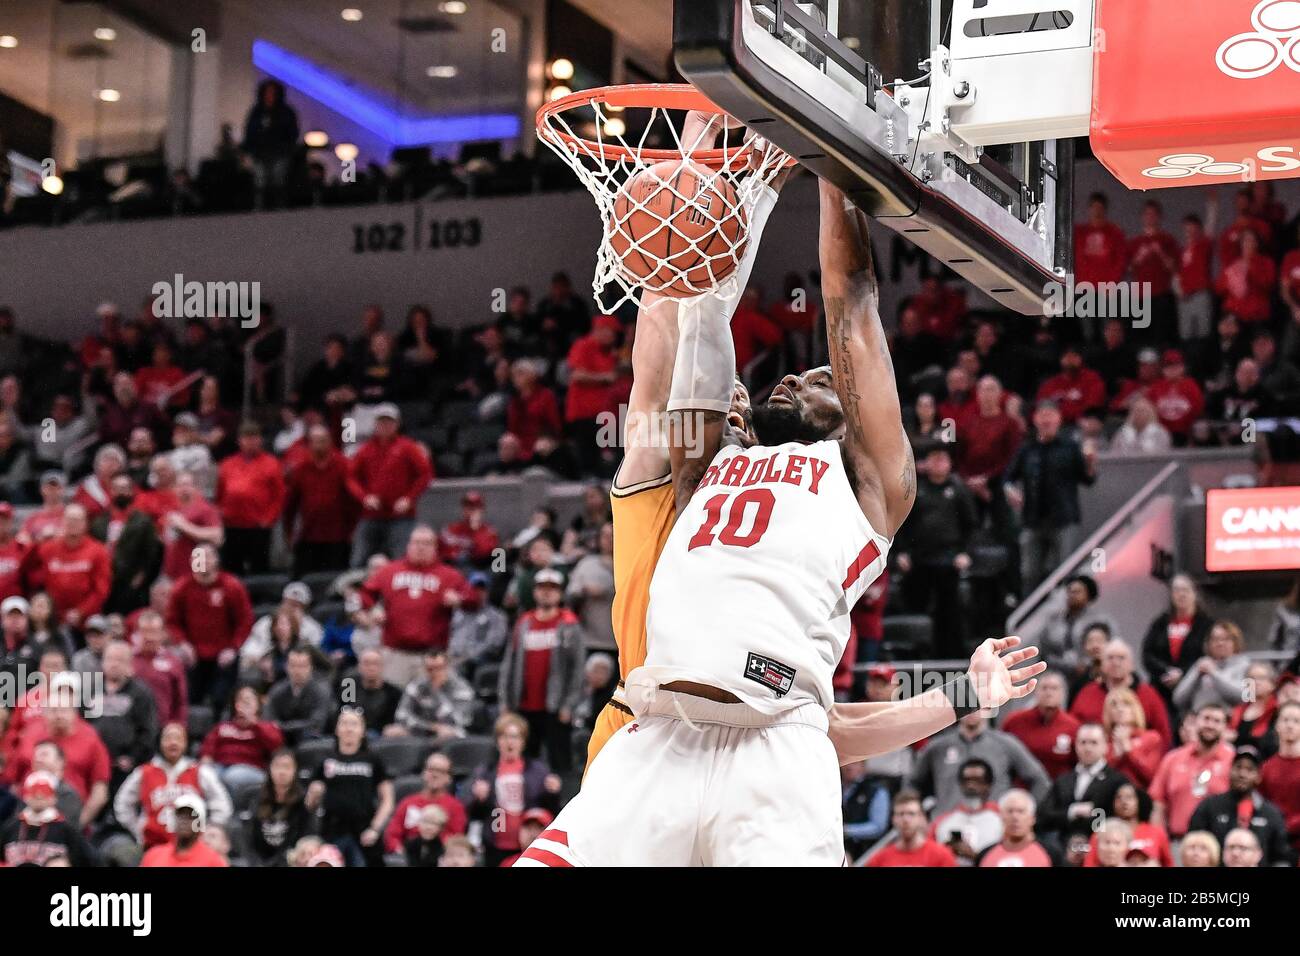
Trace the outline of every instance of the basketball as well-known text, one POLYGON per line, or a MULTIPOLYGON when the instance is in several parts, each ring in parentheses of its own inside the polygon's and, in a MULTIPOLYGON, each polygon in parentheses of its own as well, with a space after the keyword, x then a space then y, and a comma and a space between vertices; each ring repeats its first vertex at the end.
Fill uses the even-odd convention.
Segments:
POLYGON ((714 176, 706 167, 692 161, 663 161, 640 172, 626 183, 615 199, 611 230, 611 248, 621 261, 622 272, 628 280, 673 298, 688 297, 713 289, 734 272, 744 254, 745 210, 738 208, 735 189, 724 176, 714 176))

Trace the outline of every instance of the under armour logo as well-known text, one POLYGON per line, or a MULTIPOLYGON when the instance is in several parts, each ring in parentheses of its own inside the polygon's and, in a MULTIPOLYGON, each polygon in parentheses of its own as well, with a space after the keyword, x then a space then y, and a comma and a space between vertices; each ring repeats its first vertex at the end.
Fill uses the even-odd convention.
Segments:
MULTIPOLYGON (((1198 174, 1214 176, 1229 176, 1245 174, 1249 168, 1245 163, 1225 162, 1217 162, 1211 157, 1201 154, 1188 153, 1171 155, 1160 158, 1159 165, 1143 170, 1143 175, 1150 178, 1163 179, 1179 179, 1198 174)), ((1300 8, 1300 1, 1295 5, 1300 8)))
POLYGON ((761 673, 765 671, 765 664, 760 660, 756 659, 749 662, 749 669, 756 673, 761 673))
POLYGON ((629 725, 628 724, 627 732, 630 733, 636 732, 639 728, 639 724, 635 722, 629 725))
POLYGON ((1232 78, 1251 79, 1269 75, 1284 63, 1293 71, 1300 72, 1300 0, 1261 0, 1253 12, 1251 19, 1254 31, 1239 34, 1228 39, 1218 49, 1216 59, 1219 69, 1232 78))

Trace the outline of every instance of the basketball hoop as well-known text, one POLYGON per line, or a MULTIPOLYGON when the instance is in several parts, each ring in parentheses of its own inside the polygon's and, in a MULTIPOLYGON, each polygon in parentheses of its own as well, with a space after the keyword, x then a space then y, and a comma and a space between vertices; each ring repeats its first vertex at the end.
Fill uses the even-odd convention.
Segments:
POLYGON ((746 131, 726 128, 726 123, 713 123, 690 142, 683 142, 685 114, 695 110, 718 118, 725 113, 689 84, 645 84, 606 87, 573 93, 544 105, 537 114, 538 135, 575 173, 594 198, 603 223, 593 286, 596 302, 608 314, 626 302, 640 303, 643 290, 679 299, 715 291, 737 271, 745 252, 751 211, 766 186, 792 160, 778 148, 746 131))

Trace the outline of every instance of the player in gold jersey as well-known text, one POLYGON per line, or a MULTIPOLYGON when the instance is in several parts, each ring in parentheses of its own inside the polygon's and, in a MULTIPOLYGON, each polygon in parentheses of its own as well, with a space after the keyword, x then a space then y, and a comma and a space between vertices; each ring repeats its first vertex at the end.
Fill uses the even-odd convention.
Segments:
MULTIPOLYGON (((644 663, 646 654, 646 616, 650 583, 657 561, 677 515, 667 449, 641 448, 634 454, 630 444, 610 493, 614 540, 613 558, 615 590, 611 619, 619 657, 619 681, 613 696, 598 715, 588 747, 588 767, 608 739, 634 718, 623 696, 623 680, 627 674, 644 663), (631 479, 644 474, 651 476, 635 482, 631 479), (661 461, 652 453, 662 452, 661 461), (652 476, 661 466, 663 472, 652 476)), ((737 380, 730 416, 737 431, 746 431, 749 397, 744 385, 737 380)), ((650 332, 653 341, 645 341, 640 324, 633 354, 634 368, 638 363, 637 351, 645 345, 642 359, 663 345, 655 339, 659 331, 650 332)), ((654 396, 639 395, 636 383, 642 379, 635 375, 628 416, 640 403, 655 401, 654 396)), ((660 407, 666 402, 668 381, 664 381, 660 407)), ((671 370, 671 359, 659 366, 671 370)))

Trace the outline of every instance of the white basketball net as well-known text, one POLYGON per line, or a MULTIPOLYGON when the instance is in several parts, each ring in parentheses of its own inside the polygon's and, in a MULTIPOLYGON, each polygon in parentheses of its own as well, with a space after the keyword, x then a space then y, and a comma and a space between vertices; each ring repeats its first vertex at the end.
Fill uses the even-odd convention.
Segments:
MULTIPOLYGON (((750 214, 763 189, 784 166, 788 158, 782 150, 743 129, 720 129, 720 121, 690 143, 682 142, 682 109, 662 107, 617 109, 598 99, 584 105, 548 114, 538 129, 538 137, 570 166, 596 201, 603 231, 593 281, 593 293, 600 308, 609 314, 628 301, 640 305, 642 292, 670 293, 678 299, 713 292, 735 277, 745 252, 750 214), (692 237, 646 205, 660 190, 639 198, 623 192, 623 186, 639 174, 665 161, 655 150, 673 152, 676 165, 669 176, 655 174, 680 202, 673 203, 676 218, 689 209, 691 219, 707 218, 709 227, 692 237), (656 254, 633 238, 627 222, 639 213, 655 218, 675 234, 668 260, 656 254), (622 259, 638 251, 653 271, 649 279, 628 273, 622 259), (696 198, 714 192, 726 200, 729 195, 723 180, 734 189, 735 203, 724 202, 718 216, 696 198), (699 175, 682 178, 699 184, 692 196, 679 191, 677 173, 689 163, 699 175), (704 165, 689 158, 710 148, 721 148, 726 158, 719 164, 704 165), (639 131, 629 139, 622 131, 632 129, 639 131)), ((651 239, 663 240, 663 228, 654 230, 651 239)))

